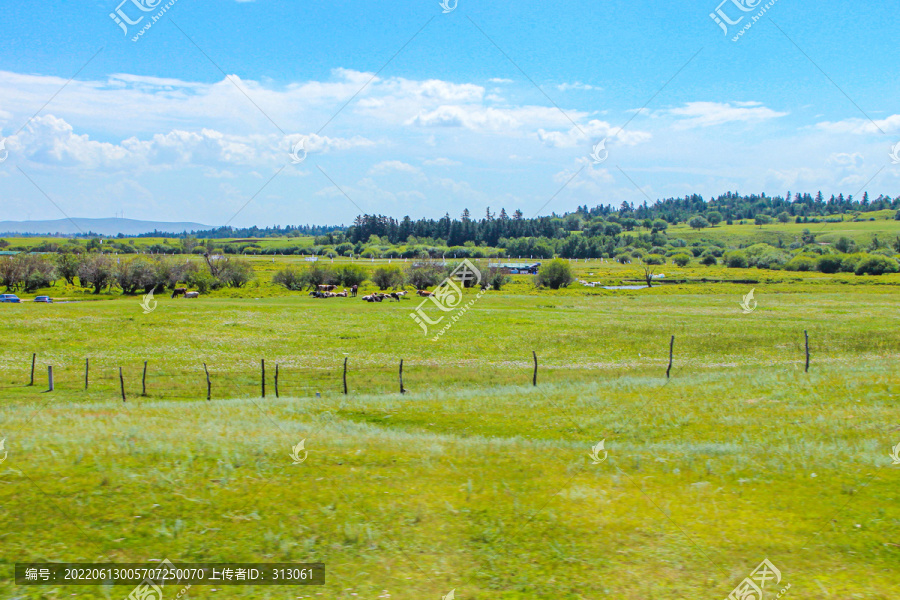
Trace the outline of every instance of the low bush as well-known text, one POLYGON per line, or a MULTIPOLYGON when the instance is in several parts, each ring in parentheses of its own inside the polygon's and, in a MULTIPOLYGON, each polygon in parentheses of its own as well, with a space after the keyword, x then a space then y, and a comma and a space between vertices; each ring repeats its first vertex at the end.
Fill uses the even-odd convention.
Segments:
POLYGON ((552 289, 558 289, 562 287, 566 287, 574 281, 574 276, 568 262, 558 258, 547 262, 542 265, 539 270, 534 283, 539 287, 548 287, 552 289))
POLYGON ((895 259, 881 255, 869 255, 861 259, 855 268, 855 275, 881 275, 887 273, 897 273, 900 267, 895 259))
POLYGON ((748 268, 748 261, 745 253, 741 251, 731 251, 724 254, 724 264, 730 268, 748 268))
POLYGON ((802 272, 813 271, 816 269, 816 258, 805 255, 800 255, 794 257, 784 265, 785 270, 802 272))
POLYGON ((837 273, 841 270, 842 258, 837 255, 822 255, 817 261, 816 268, 819 272, 830 274, 837 273))
POLYGON ((686 267, 690 262, 691 258, 689 255, 681 253, 683 254, 678 254, 672 257, 673 263, 680 267, 686 267))

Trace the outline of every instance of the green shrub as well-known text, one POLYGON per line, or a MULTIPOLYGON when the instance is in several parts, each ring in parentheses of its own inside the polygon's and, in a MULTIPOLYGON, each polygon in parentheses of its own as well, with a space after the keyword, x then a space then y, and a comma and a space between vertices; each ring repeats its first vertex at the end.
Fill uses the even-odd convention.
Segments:
POLYGON ((491 289, 499 291, 504 286, 511 281, 511 277, 497 270, 493 270, 488 275, 486 284, 490 285, 491 289))
POLYGON ((301 273, 300 276, 302 286, 310 289, 314 289, 319 285, 334 285, 338 283, 338 275, 328 266, 321 265, 317 263, 314 263, 301 273))
POLYGON ((622 252, 615 255, 614 260, 621 264, 627 264, 631 263, 631 255, 626 252, 622 252))
POLYGON ((717 265, 717 258, 711 252, 707 251, 700 257, 700 263, 706 266, 717 265))
POLYGON ((694 229, 701 229, 706 228, 710 226, 710 222, 702 216, 696 216, 691 218, 688 222, 689 226, 694 229))
POLYGON ((335 272, 337 281, 340 285, 349 288, 355 285, 360 285, 367 280, 368 276, 366 269, 361 266, 352 264, 340 266, 335 272))
POLYGON ((841 271, 842 259, 839 255, 822 255, 817 261, 816 266, 817 270, 823 273, 833 274, 841 271))
POLYGON ((782 269, 789 260, 789 255, 773 247, 770 247, 754 259, 756 268, 765 269, 778 270, 782 269))
POLYGON ((800 272, 813 271, 816 269, 816 259, 812 257, 804 255, 798 255, 793 258, 784 265, 785 270, 792 271, 802 271, 800 272))
POLYGON ((428 289, 436 285, 446 278, 447 274, 446 268, 442 265, 435 263, 425 262, 420 264, 414 263, 407 269, 407 281, 418 290, 423 290, 428 289))
POLYGON ((548 287, 552 289, 558 289, 561 287, 566 287, 574 281, 574 277, 570 266, 568 262, 557 258, 545 263, 540 268, 534 283, 539 287, 548 287))
POLYGON ((683 254, 678 254, 672 257, 673 263, 680 267, 686 267, 690 262, 691 258, 689 255, 681 253, 683 254))
POLYGON ((377 285, 380 290, 402 287, 405 283, 406 278, 404 273, 399 267, 392 265, 377 267, 372 276, 372 281, 377 285))
POLYGON ((855 242, 851 239, 844 236, 841 236, 834 244, 835 249, 842 253, 851 254, 857 252, 857 246, 855 242))
POLYGON ((648 265, 663 265, 666 263, 665 259, 662 255, 656 254, 648 254, 644 259, 644 263, 648 265))
POLYGON ((744 252, 740 251, 731 251, 724 254, 724 264, 730 268, 747 268, 748 264, 747 258, 744 252))
POLYGON ((288 267, 278 271, 273 275, 272 280, 273 284, 282 286, 291 291, 301 291, 305 288, 303 277, 301 271, 293 267, 288 267))
POLYGON ((896 260, 882 255, 870 255, 863 258, 857 265, 855 271, 855 275, 881 275, 887 273, 897 273, 900 268, 896 260))
POLYGON ((841 272, 850 273, 854 273, 858 264, 860 263, 864 256, 860 254, 850 254, 842 258, 841 267, 841 272))

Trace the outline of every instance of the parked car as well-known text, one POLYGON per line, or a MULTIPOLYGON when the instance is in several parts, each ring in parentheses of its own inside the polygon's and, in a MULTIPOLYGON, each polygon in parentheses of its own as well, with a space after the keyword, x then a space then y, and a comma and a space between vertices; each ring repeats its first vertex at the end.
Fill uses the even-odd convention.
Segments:
POLYGON ((38 296, 34 298, 34 302, 47 303, 53 303, 52 299, 48 296, 38 296))
POLYGON ((0 294, 0 303, 19 303, 20 299, 16 295, 12 294, 0 294))

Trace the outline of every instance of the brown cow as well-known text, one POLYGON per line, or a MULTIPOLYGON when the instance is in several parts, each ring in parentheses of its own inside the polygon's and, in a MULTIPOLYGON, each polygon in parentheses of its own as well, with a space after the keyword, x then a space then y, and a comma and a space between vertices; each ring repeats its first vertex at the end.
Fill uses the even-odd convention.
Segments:
POLYGON ((173 291, 171 298, 176 298, 177 296, 185 294, 187 292, 187 288, 181 287, 183 288, 175 288, 173 291))
POLYGON ((434 295, 433 293, 425 290, 417 290, 417 294, 420 296, 425 297, 430 297, 434 295))
POLYGON ((318 285, 317 288, 319 291, 328 292, 334 291, 337 287, 336 285, 318 285))
POLYGON ((351 289, 351 295, 352 297, 356 297, 358 292, 358 285, 353 285, 351 289))

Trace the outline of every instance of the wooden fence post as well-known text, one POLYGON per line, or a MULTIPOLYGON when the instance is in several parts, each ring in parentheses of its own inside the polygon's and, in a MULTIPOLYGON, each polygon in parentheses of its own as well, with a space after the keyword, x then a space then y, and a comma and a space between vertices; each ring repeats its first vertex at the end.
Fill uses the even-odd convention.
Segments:
POLYGON ((86 358, 85 365, 85 379, 84 377, 85 385, 85 391, 87 391, 89 386, 89 358, 86 358))
POLYGON ((347 381, 347 366, 348 358, 345 357, 344 363, 343 376, 343 392, 346 396, 348 394, 347 381))
POLYGON ((804 329, 805 341, 805 358, 806 356, 805 365, 805 372, 808 372, 809 368, 810 361, 809 340, 808 331, 804 329))
POLYGON ((120 383, 121 394, 123 402, 127 401, 126 400, 126 396, 125 392, 123 374, 122 367, 119 367, 120 383))
POLYGON ((54 390, 53 371, 53 367, 48 365, 48 383, 49 387, 48 392, 52 392, 54 390))
POLYGON ((399 371, 399 375, 400 393, 402 394, 406 393, 406 391, 403 384, 403 359, 401 359, 400 362, 399 371))
POLYGON ((533 353, 534 368, 533 377, 533 386, 536 386, 537 382, 537 377, 538 363, 535 350, 533 353))
POLYGON ((147 366, 148 362, 144 360, 144 365, 142 379, 142 396, 145 397, 147 396, 146 388, 146 384, 147 366))
POLYGON ((277 362, 276 365, 274 381, 274 382, 276 398, 279 398, 279 388, 278 384, 279 374, 279 366, 277 362))
POLYGON ((265 399, 265 362, 263 358, 261 361, 261 397, 265 399))
POLYGON ((670 372, 672 367, 673 359, 673 353, 675 337, 673 334, 670 341, 670 350, 668 367, 666 373, 667 380, 670 376, 670 372))
POLYGON ((207 400, 210 401, 211 399, 211 383, 209 374, 206 363, 203 363, 204 369, 206 375, 207 387, 207 400))
POLYGON ((34 384, 34 376, 36 357, 36 353, 33 353, 31 369, 31 374, 29 386, 33 386, 34 384))

